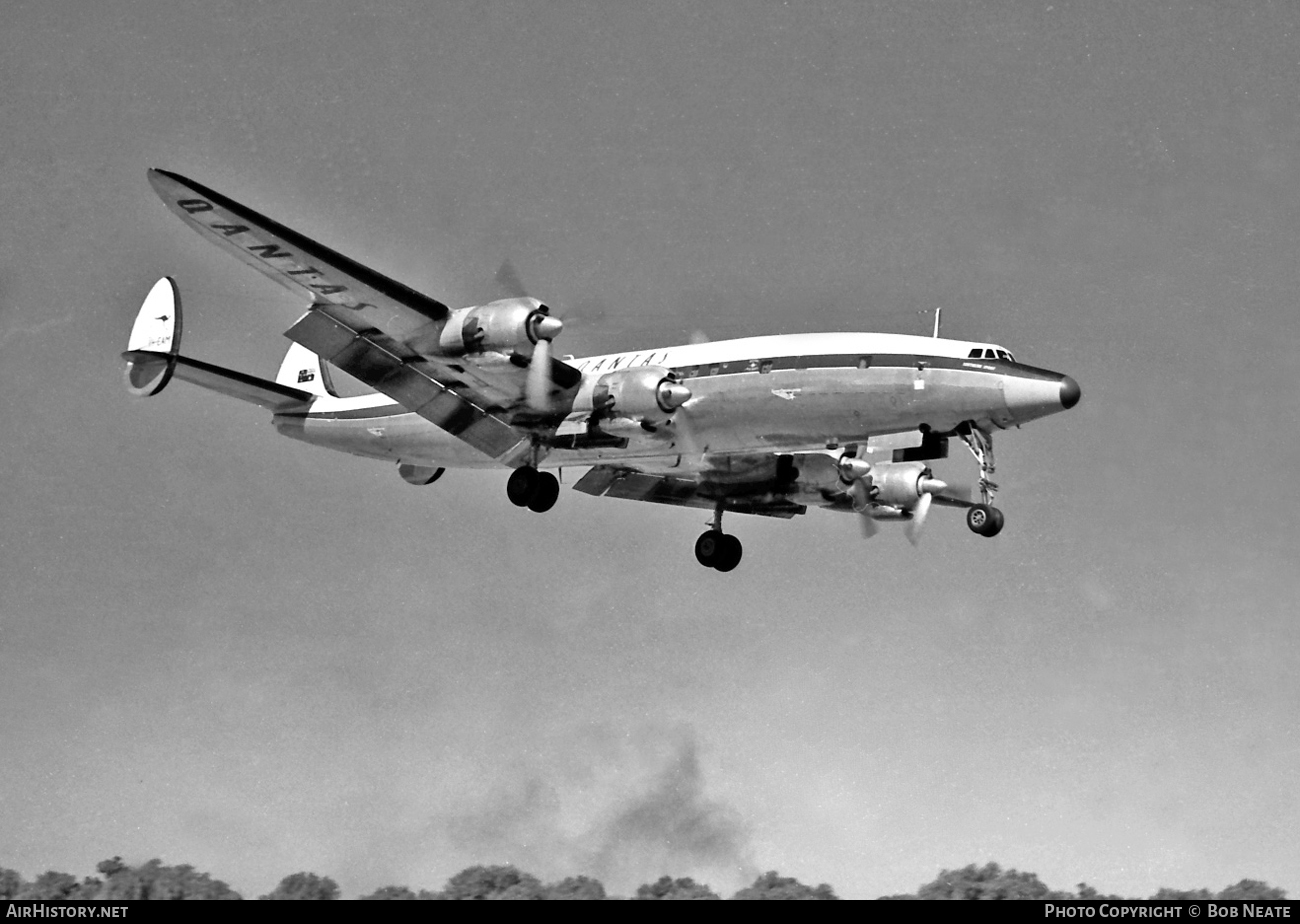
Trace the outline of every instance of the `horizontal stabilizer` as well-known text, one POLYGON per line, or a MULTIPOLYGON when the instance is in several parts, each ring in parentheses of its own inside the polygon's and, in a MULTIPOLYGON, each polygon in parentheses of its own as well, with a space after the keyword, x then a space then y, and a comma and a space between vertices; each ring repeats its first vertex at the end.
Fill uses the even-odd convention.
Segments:
POLYGON ((132 368, 154 368, 171 363, 175 378, 278 412, 304 408, 316 398, 311 393, 214 365, 180 356, 169 357, 165 354, 142 351, 128 351, 122 354, 132 368))
POLYGON ((179 355, 182 329, 179 287, 171 277, 163 277, 151 288, 138 313, 122 358, 126 360, 126 385, 129 393, 139 398, 158 395, 173 377, 277 412, 307 407, 317 395, 311 392, 184 357, 179 355))

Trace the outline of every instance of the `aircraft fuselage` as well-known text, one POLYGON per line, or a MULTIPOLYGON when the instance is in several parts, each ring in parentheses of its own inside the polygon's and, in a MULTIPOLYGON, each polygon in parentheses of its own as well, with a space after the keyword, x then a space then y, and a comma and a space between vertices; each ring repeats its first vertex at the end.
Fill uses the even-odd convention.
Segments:
MULTIPOLYGON (((569 359, 584 374, 570 418, 574 428, 585 427, 596 381, 609 372, 641 366, 667 367, 693 395, 673 422, 656 428, 611 425, 607 431, 627 444, 552 448, 539 465, 548 468, 634 462, 641 470, 692 471, 705 464, 705 455, 817 451, 917 429, 944 433, 969 420, 988 430, 1011 427, 1070 408, 1078 399, 1078 387, 1070 377, 1011 361, 1006 351, 991 344, 893 334, 835 333, 767 336, 569 359)), ((500 465, 438 427, 380 394, 350 398, 318 398, 306 412, 276 415, 275 426, 285 435, 317 445, 364 456, 425 465, 492 468, 500 465)))

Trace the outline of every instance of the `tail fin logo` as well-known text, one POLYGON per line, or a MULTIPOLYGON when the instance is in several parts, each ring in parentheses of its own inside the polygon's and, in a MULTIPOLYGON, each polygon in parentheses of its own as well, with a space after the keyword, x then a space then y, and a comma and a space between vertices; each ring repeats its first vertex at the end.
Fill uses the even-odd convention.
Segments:
POLYGON ((304 383, 314 381, 316 377, 314 372, 309 369, 303 369, 298 372, 297 383, 304 383))

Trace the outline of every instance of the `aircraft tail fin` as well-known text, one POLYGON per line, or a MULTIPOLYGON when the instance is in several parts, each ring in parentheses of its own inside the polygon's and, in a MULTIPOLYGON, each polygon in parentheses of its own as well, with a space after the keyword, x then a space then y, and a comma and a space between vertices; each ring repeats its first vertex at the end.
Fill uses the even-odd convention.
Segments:
POLYGON ((182 330, 180 291, 172 277, 164 277, 153 286, 144 301, 133 326, 126 351, 121 356, 126 360, 125 383, 129 394, 138 397, 150 397, 159 394, 174 377, 278 412, 308 406, 318 394, 184 357, 179 354, 182 330))
POLYGON ((283 360, 276 378, 277 383, 323 397, 338 397, 331 379, 328 366, 322 363, 319 356, 300 344, 293 342, 289 348, 283 360))
POLYGON ((129 360, 125 375, 127 389, 134 396, 145 397, 157 394, 168 384, 175 370, 181 341, 181 303, 179 290, 172 277, 163 277, 152 287, 136 317, 128 342, 127 352, 142 354, 137 360, 129 360))

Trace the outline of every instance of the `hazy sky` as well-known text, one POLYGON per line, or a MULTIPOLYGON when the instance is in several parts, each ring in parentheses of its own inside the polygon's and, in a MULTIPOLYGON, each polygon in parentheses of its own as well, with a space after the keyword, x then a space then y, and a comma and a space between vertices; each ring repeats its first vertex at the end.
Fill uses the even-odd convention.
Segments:
MULTIPOLYGON (((1081 880, 1123 894, 1226 885, 1248 875, 1300 893, 1298 651, 1300 115, 1296 7, 1292 2, 754 3, 9 2, 0 36, 0 367, 4 528, 0 551, 0 866, 87 874, 105 856, 193 864, 253 896, 298 869, 332 876, 350 896, 393 882, 432 889, 469 864, 514 862, 546 879, 587 872, 623 894, 663 873, 697 876, 727 893, 770 867, 856 898, 912 890, 944 868, 995 859, 1066 889, 1081 880), (502 473, 450 473, 431 488, 407 486, 391 467, 278 438, 265 412, 180 383, 148 402, 125 395, 119 359, 137 305, 158 275, 174 274, 184 294, 186 354, 272 377, 302 304, 184 228, 146 184, 149 166, 179 171, 451 304, 494 298, 493 271, 509 255, 533 292, 572 316, 561 353, 668 345, 689 338, 822 330, 926 331, 938 304, 949 336, 990 339, 1083 385, 1075 410, 997 437, 1004 533, 978 539, 953 511, 937 510, 918 551, 895 528, 864 544, 853 518, 816 510, 790 523, 729 516, 747 557, 730 576, 698 567, 691 551, 705 514, 565 493, 545 517, 509 506, 502 473)), ((958 446, 936 474, 970 482, 975 464, 958 446)))

